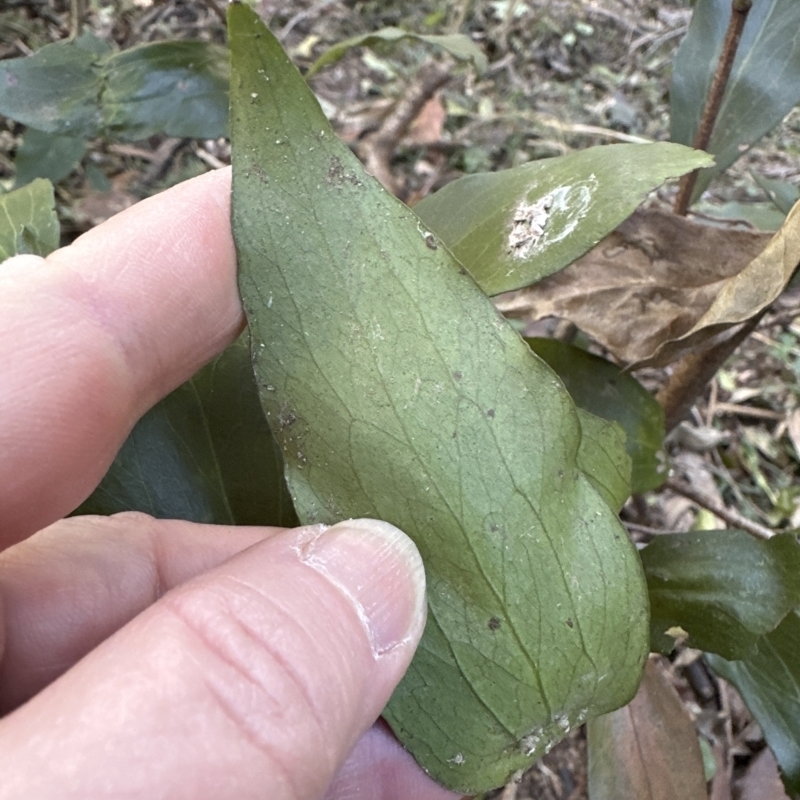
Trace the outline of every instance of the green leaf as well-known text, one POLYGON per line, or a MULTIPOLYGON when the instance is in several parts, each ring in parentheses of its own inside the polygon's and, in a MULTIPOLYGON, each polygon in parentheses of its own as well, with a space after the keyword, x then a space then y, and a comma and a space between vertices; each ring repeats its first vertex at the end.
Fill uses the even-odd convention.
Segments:
POLYGON ((606 360, 561 341, 537 338, 526 340, 535 353, 545 360, 560 377, 578 407, 604 419, 618 422, 625 431, 627 451, 632 460, 630 492, 638 493, 659 487, 665 479, 663 467, 664 411, 653 396, 632 376, 606 360))
POLYGON ((767 178, 752 169, 750 173, 756 182, 764 191, 772 202, 784 215, 788 215, 792 208, 800 199, 800 188, 792 183, 767 178))
POLYGON ((705 154, 674 144, 660 143, 641 145, 611 145, 592 148, 556 158, 542 160, 499 172, 466 176, 451 183, 413 207, 422 222, 436 234, 470 272, 486 293, 493 295, 527 286, 568 266, 624 221, 652 190, 668 179, 712 162, 705 154))
POLYGON ((307 524, 364 516, 385 519, 406 531, 417 543, 427 567, 429 623, 412 665, 384 712, 395 733, 436 780, 469 793, 497 786, 585 718, 624 704, 634 693, 647 648, 647 605, 639 560, 619 521, 575 464, 582 431, 572 401, 556 375, 534 355, 445 248, 426 235, 414 214, 380 187, 333 132, 305 82, 256 15, 242 4, 228 10, 232 52, 233 228, 240 265, 240 286, 251 329, 254 362, 263 406, 283 450, 289 484, 300 519, 307 524))
POLYGON ((740 530, 719 530, 665 535, 655 538, 641 553, 649 590, 651 613, 651 648, 668 654, 674 647, 674 639, 665 633, 669 628, 678 627, 689 633, 688 644, 692 647, 720 654, 729 659, 741 658, 752 653, 761 637, 773 630, 792 609, 800 605, 800 547, 792 534, 780 534, 767 541, 760 541, 740 530))
POLYGON ((290 526, 298 524, 283 477, 283 460, 262 414, 246 341, 242 338, 192 378, 161 401, 138 422, 99 487, 75 514, 111 514, 128 510, 142 511, 159 518, 173 518, 205 523, 290 526))
POLYGON ((161 131, 169 136, 215 139, 226 135, 228 112, 229 60, 227 48, 201 41, 167 41, 138 46, 113 56, 105 64, 105 90, 101 100, 105 122, 109 129, 129 139, 143 139, 161 131))
POLYGON ((142 45, 120 53, 104 54, 102 44, 88 39, 53 43, 31 56, 0 62, 0 113, 38 130, 54 134, 86 138, 111 133, 122 138, 141 139, 160 132, 179 137, 216 138, 225 135, 227 119, 228 67, 226 47, 205 42, 189 41, 158 42, 142 45))
POLYGON ((744 660, 728 661, 717 655, 706 655, 708 662, 717 673, 735 686, 758 723, 781 769, 784 783, 790 796, 800 795, 800 616, 795 612, 788 615, 775 631, 767 635, 759 642, 757 652, 744 660))
POLYGON ((588 773, 588 793, 593 800, 708 800, 702 755, 694 725, 672 686, 653 661, 649 659, 636 697, 625 707, 590 721, 587 726, 589 768, 588 773))
MULTIPOLYGON (((715 157, 716 165, 699 173, 692 201, 698 198, 714 177, 729 167, 766 133, 773 129, 800 100, 800 39, 797 35, 800 25, 800 4, 795 0, 756 0, 748 16, 708 149, 715 157)), ((697 0, 688 32, 675 57, 671 91, 671 140, 689 145, 693 142, 711 81, 716 68, 731 13, 731 0, 697 0)))
POLYGON ((45 179, 38 179, 24 187, 0 196, 0 262, 14 255, 27 253, 46 256, 59 246, 59 224, 55 209, 55 202, 52 184, 45 179))
POLYGON ((16 185, 23 186, 38 178, 45 178, 56 184, 72 172, 79 164, 87 149, 87 144, 84 138, 48 133, 30 128, 25 133, 14 160, 16 185))
POLYGON ((102 76, 98 65, 99 56, 79 43, 62 41, 47 45, 31 56, 0 61, 0 113, 26 125, 48 133, 88 138, 96 134, 103 124, 98 100, 102 87, 102 76))
POLYGON ((392 44, 405 40, 418 41, 444 50, 459 61, 471 61, 479 74, 483 73, 488 65, 487 58, 469 37, 461 34, 439 35, 430 35, 418 34, 395 27, 387 27, 375 32, 355 36, 338 43, 327 50, 313 63, 306 74, 306 78, 311 77, 322 68, 339 60, 352 48, 361 46, 372 47, 382 44, 392 44))
POLYGON ((577 457, 577 464, 610 507, 618 513, 631 493, 631 460, 625 450, 626 440, 625 431, 616 423, 596 416, 578 407, 577 411, 581 429, 581 439, 577 457))
POLYGON ((780 229, 786 217, 772 202, 747 202, 731 201, 721 204, 706 202, 701 200, 694 204, 693 209, 698 215, 703 215, 710 220, 717 219, 724 220, 727 228, 731 220, 744 221, 760 231, 776 231, 780 229))

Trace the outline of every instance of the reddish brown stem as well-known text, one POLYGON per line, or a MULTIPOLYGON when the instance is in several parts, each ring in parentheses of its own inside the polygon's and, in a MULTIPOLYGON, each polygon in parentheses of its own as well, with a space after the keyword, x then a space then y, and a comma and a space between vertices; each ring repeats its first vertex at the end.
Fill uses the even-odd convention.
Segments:
POLYGON ((684 356, 674 365, 672 373, 655 397, 665 411, 665 428, 668 433, 681 422, 688 414, 697 397, 701 395, 706 386, 727 359, 755 328, 765 312, 761 312, 757 316, 745 323, 727 339, 710 347, 698 349, 684 356))
MULTIPOLYGON (((733 0, 731 17, 723 44, 717 68, 713 77, 693 143, 695 149, 704 150, 708 147, 729 79, 745 23, 753 0, 733 0)), ((699 170, 695 170, 682 178, 675 201, 674 210, 677 215, 685 216, 688 210, 699 170)))

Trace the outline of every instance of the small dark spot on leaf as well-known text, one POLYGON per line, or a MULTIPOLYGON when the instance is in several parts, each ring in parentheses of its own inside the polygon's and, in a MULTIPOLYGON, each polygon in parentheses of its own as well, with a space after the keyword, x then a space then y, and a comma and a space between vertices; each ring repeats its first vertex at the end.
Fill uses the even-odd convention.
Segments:
POLYGON ((290 427, 297 421, 297 417, 293 413, 289 411, 284 411, 279 416, 279 421, 281 428, 285 429, 290 427))
POLYGON ((457 431, 454 431, 451 438, 457 438, 457 431))
POLYGON ((437 244, 432 234, 429 233, 425 235, 425 242, 427 247, 432 250, 437 250, 438 248, 437 244))
POLYGON ((461 371, 455 371, 452 373, 454 380, 459 381, 463 378, 463 375, 461 371))
POLYGON ((558 476, 559 478, 563 478, 564 474, 564 470, 563 469, 559 469, 558 472, 558 476))
POLYGON ((567 626, 571 628, 575 627, 574 626, 572 619, 567 619, 566 622, 567 626))
POLYGON ((500 628, 501 622, 497 617, 491 617, 488 622, 488 627, 491 631, 495 631, 500 628))
POLYGON ((355 174, 346 172, 339 157, 334 156, 330 159, 328 172, 325 181, 328 185, 334 186, 336 188, 341 188, 345 183, 349 183, 355 186, 361 186, 361 183, 355 174))
POLYGON ((467 270, 463 267, 462 266, 459 270, 459 274, 461 275, 465 275, 467 274, 467 270))
POLYGON ((489 409, 486 413, 489 418, 494 418, 495 416, 495 410, 493 409, 489 409))
POLYGON ((490 531, 494 533, 498 532, 500 530, 498 525, 494 524, 491 524, 490 527, 490 531))

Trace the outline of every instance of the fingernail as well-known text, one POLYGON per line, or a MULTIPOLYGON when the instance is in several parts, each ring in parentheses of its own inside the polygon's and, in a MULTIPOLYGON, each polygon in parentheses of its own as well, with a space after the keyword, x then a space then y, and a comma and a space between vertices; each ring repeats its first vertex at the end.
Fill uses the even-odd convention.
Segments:
POLYGON ((333 583, 352 604, 364 626, 376 657, 384 655, 401 645, 418 639, 424 627, 426 608, 424 567, 417 548, 408 536, 389 523, 367 519, 346 520, 329 528, 317 527, 314 537, 300 545, 300 559, 333 583))

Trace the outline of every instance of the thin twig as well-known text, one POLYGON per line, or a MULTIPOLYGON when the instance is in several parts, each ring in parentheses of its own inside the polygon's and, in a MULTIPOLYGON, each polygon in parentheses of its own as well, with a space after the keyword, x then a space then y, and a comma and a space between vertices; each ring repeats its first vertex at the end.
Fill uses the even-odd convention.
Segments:
POLYGON ((718 402, 715 407, 715 414, 730 414, 741 417, 747 417, 775 421, 780 421, 785 418, 785 414, 771 410, 737 404, 722 402, 718 402))
POLYGON ((579 123, 565 123, 553 118, 549 118, 545 119, 543 115, 538 118, 548 127, 555 128, 561 132, 590 135, 593 136, 600 136, 622 142, 637 144, 646 144, 654 142, 649 138, 626 133, 603 127, 579 123))
POLYGON ((336 4, 340 0, 320 0, 309 8, 299 11, 290 18, 278 35, 278 39, 282 42, 286 40, 287 37, 297 24, 304 20, 315 17, 330 6, 336 4))
POLYGON ((447 26, 447 32, 452 34, 459 33, 467 18, 471 10, 472 0, 458 0, 454 5, 453 17, 447 26))
POLYGON ((71 0, 70 7, 70 38, 74 39, 80 36, 83 26, 83 18, 86 10, 84 0, 71 0))
POLYGON ((163 141, 154 152, 152 160, 148 167, 140 177, 138 184, 139 189, 150 186, 163 178, 166 174, 173 162, 179 149, 187 143, 189 139, 169 138, 163 141))
POLYGON ((703 493, 684 481, 670 477, 665 483, 664 487, 687 498, 701 507, 706 509, 733 527, 743 530, 760 539, 769 539, 776 535, 774 531, 749 519, 736 510, 729 508, 717 500, 703 493))
MULTIPOLYGON (((729 79, 747 16, 752 5, 752 0, 733 0, 731 16, 716 71, 713 77, 693 143, 695 149, 704 150, 708 147, 729 79)), ((695 170, 682 178, 680 184, 674 207, 675 213, 684 217, 688 210, 699 170, 695 170)))
POLYGON ((629 532, 641 534, 647 537, 652 538, 664 534, 666 531, 654 527, 632 522, 623 519, 623 524, 629 532))
POLYGON ((196 157, 213 169, 218 169, 226 167, 228 165, 200 146, 196 142, 192 142, 192 150, 196 157))
POLYGON ((227 24, 227 19, 226 14, 220 7, 215 0, 202 0, 208 8, 211 9, 220 20, 224 26, 228 25, 227 24))
POLYGON ((450 74, 451 64, 447 62, 438 62, 431 59, 421 67, 401 98, 390 113, 384 119, 378 131, 365 138, 360 148, 366 169, 390 191, 395 193, 397 189, 395 178, 391 170, 390 161, 395 148, 409 126, 420 112, 425 104, 448 79, 450 74))

